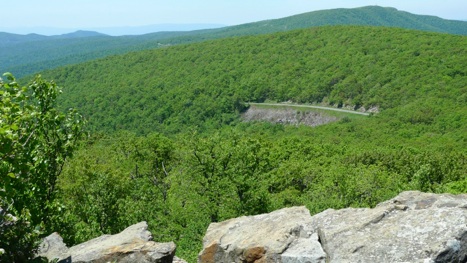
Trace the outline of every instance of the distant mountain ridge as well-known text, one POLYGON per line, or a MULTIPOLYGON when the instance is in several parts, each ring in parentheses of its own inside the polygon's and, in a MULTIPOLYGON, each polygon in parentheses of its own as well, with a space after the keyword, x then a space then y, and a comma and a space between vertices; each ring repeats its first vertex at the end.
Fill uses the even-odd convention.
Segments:
POLYGON ((214 29, 218 28, 227 27, 227 25, 215 24, 154 24, 156 25, 136 26, 117 27, 97 28, 92 28, 91 30, 103 33, 109 35, 113 36, 132 35, 139 35, 148 34, 156 32, 164 32, 187 31, 191 31, 209 29, 214 29))
POLYGON ((114 37, 91 31, 78 31, 73 33, 49 37, 33 34, 25 36, 5 33, 0 33, 0 72, 10 71, 19 77, 39 72, 43 70, 65 65, 78 63, 116 54, 121 54, 134 51, 151 49, 169 45, 198 42, 206 40, 249 35, 265 34, 324 25, 356 25, 397 27, 411 29, 463 35, 467 35, 467 22, 441 19, 437 17, 417 15, 391 8, 375 6, 369 6, 360 8, 346 9, 336 9, 317 11, 301 14, 280 19, 268 20, 234 26, 212 29, 189 31, 167 32, 159 32, 143 35, 114 37))
POLYGON ((74 32, 60 35, 54 36, 56 38, 74 38, 87 37, 104 36, 108 36, 105 34, 93 31, 91 31, 79 30, 74 32))
POLYGON ((89 31, 79 30, 74 32, 58 35, 51 36, 47 36, 34 33, 29 34, 25 35, 17 34, 10 33, 0 32, 0 46, 7 46, 11 44, 15 44, 22 43, 40 41, 45 41, 55 39, 65 39, 84 38, 100 36, 106 36, 108 35, 93 31, 89 31))
POLYGON ((344 8, 315 11, 296 15, 280 19, 262 21, 250 24, 273 29, 279 27, 283 27, 283 29, 292 28, 304 28, 316 26, 331 25, 356 25, 379 26, 386 26, 446 33, 463 35, 467 35, 467 24, 465 21, 447 20, 435 16, 421 15, 417 15, 390 7, 370 6, 355 8, 348 9, 344 8))
POLYGON ((188 24, 177 24, 173 23, 169 24, 155 24, 139 26, 126 26, 104 27, 69 28, 47 27, 2 27, 0 24, 0 32, 7 32, 20 35, 27 35, 33 33, 46 36, 53 36, 67 34, 71 32, 82 31, 93 31, 112 36, 135 35, 139 35, 164 31, 191 31, 205 29, 211 29, 229 26, 224 24, 208 24, 204 23, 188 24))

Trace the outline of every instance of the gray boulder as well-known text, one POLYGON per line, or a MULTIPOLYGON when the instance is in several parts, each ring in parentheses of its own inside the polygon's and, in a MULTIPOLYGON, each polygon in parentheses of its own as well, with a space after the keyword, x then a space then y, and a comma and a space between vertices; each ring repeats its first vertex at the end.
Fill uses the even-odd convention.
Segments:
POLYGON ((244 262, 249 263, 258 262, 281 262, 281 258, 284 251, 290 249, 291 251, 285 255, 286 262, 307 262, 305 261, 296 261, 297 258, 314 258, 317 260, 309 262, 324 262, 325 257, 324 253, 320 248, 316 235, 312 237, 311 229, 307 229, 307 223, 311 222, 311 217, 309 211, 304 207, 295 207, 282 209, 268 214, 237 218, 218 223, 211 223, 203 240, 204 248, 198 256, 198 262, 207 263, 217 263, 244 262))
POLYGON ((283 209, 267 214, 233 219, 210 225, 203 241, 203 248, 198 257, 198 262, 205 263, 256 262, 254 263, 271 262, 298 263, 327 262, 392 262, 418 262, 422 263, 439 262, 467 262, 467 195, 433 194, 408 191, 373 208, 350 208, 338 210, 330 209, 311 217, 305 207, 296 207, 283 209))
POLYGON ((85 263, 116 262, 133 262, 150 263, 154 262, 161 263, 172 263, 174 256, 176 247, 173 242, 165 243, 159 243, 152 241, 152 235, 147 229, 147 222, 142 222, 131 226, 118 234, 112 235, 105 235, 75 246, 68 248, 64 245, 59 236, 55 233, 45 239, 42 244, 38 256, 42 256, 48 258, 49 260, 58 259, 62 262, 85 263))
POLYGON ((55 232, 44 239, 41 244, 39 248, 38 254, 43 257, 47 258, 49 261, 58 260, 59 263, 71 262, 71 255, 68 248, 64 242, 62 237, 57 233, 55 232))
POLYGON ((321 242, 330 262, 467 262, 467 195, 431 194, 414 191, 404 192, 390 200, 382 203, 372 209, 357 209, 327 210, 314 216, 310 227, 319 234, 321 242))

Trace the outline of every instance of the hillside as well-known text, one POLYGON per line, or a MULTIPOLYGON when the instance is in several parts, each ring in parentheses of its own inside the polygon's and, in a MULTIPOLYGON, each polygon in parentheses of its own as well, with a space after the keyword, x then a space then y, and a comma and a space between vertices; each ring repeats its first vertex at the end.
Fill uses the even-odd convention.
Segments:
MULTIPOLYGON (((157 48, 158 46, 156 39, 172 36, 172 33, 158 33, 150 37, 146 36, 132 37, 134 36, 113 37, 104 35, 78 38, 66 37, 53 38, 34 35, 39 41, 29 41, 17 40, 16 43, 4 45, 0 51, 0 68, 4 71, 17 72, 19 77, 55 67, 87 61, 115 54, 120 54, 135 50, 140 50, 157 48)), ((177 32, 173 34, 179 35, 177 32)))
POLYGON ((93 34, 78 34, 82 37, 77 39, 75 33, 73 38, 66 39, 65 35, 48 37, 36 35, 23 36, 0 33, 0 71, 7 71, 14 72, 16 76, 24 76, 47 69, 53 68, 63 65, 78 63, 115 54, 121 54, 131 51, 151 49, 162 46, 202 41, 206 40, 238 36, 263 34, 324 25, 365 25, 397 27, 463 35, 467 35, 467 22, 445 20, 437 17, 416 15, 394 9, 374 6, 352 9, 336 9, 311 12, 275 20, 269 20, 216 29, 181 32, 161 32, 137 36, 127 36, 115 37, 93 34))
POLYGON ((53 70, 43 74, 66 87, 62 102, 67 107, 76 107, 89 118, 91 124, 95 129, 108 131, 122 129, 137 130, 141 132, 177 129, 193 125, 218 125, 230 123, 236 119, 237 113, 243 109, 242 102, 283 101, 289 100, 300 103, 319 103, 330 105, 387 109, 418 104, 429 105, 432 99, 442 99, 453 106, 465 103, 466 83, 465 61, 467 37, 390 28, 341 26, 331 26, 268 35, 227 39, 126 54, 53 70))

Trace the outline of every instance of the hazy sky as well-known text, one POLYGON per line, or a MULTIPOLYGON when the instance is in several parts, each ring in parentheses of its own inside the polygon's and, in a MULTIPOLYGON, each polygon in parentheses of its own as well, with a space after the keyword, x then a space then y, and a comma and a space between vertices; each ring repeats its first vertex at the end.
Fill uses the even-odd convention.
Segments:
POLYGON ((172 23, 182 24, 193 23, 201 23, 233 25, 268 19, 279 18, 301 13, 323 9, 360 7, 370 5, 389 6, 416 14, 422 14, 433 15, 448 19, 467 20, 467 0, 387 0, 383 1, 375 0, 239 0, 103 0, 16 0, 12 1, 0 0, 1 5, 0 14, 0 28, 39 27, 74 28, 78 29, 125 26, 136 26, 172 23))

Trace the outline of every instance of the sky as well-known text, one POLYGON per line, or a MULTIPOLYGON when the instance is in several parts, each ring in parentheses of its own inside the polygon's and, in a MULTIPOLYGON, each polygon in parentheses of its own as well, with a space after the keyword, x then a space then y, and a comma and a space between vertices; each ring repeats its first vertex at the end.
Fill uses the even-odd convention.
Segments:
POLYGON ((211 24, 234 25, 270 19, 280 18, 312 11, 337 8, 351 8, 372 5, 391 7, 417 14, 432 15, 447 19, 462 20, 467 20, 467 0, 461 0, 322 0, 163 0, 24 0, 0 0, 1 5, 0 14, 0 31, 14 33, 24 33, 28 31, 39 31, 43 28, 57 28, 65 30, 78 29, 91 29, 111 27, 138 26, 161 24, 211 24))

